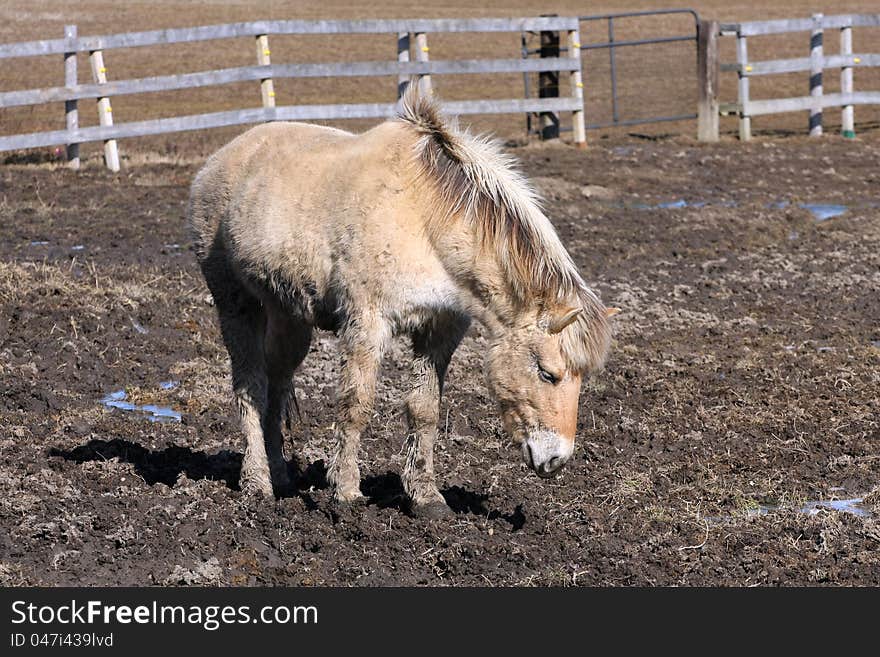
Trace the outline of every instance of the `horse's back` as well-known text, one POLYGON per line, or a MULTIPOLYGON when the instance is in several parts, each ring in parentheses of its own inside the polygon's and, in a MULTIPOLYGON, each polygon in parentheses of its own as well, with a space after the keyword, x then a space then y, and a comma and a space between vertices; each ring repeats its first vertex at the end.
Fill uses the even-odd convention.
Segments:
POLYGON ((410 270, 413 262, 423 269, 425 254, 407 181, 414 135, 398 122, 391 121, 358 135, 331 128, 299 123, 271 123, 251 129, 222 148, 211 157, 193 181, 189 214, 197 254, 204 269, 222 265, 225 276, 236 275, 250 285, 283 292, 307 290, 317 298, 326 298, 340 288, 340 276, 347 290, 359 280, 370 287, 382 286, 394 273, 376 264, 387 260, 390 248, 402 268, 410 270))

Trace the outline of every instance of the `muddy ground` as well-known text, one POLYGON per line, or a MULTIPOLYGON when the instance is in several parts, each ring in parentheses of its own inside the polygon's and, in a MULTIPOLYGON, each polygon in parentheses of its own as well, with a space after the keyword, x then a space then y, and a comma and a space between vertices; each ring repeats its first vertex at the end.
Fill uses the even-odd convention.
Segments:
POLYGON ((11 157, 0 169, 0 585, 93 585, 210 584, 239 585, 880 585, 880 387, 880 132, 856 140, 795 138, 706 145, 687 139, 598 138, 588 151, 546 144, 513 149, 547 199, 548 212, 586 277, 608 304, 622 307, 608 367, 584 387, 577 452, 559 478, 542 481, 528 471, 504 435, 483 381, 484 332, 475 326, 451 363, 436 458, 439 486, 456 515, 439 523, 409 516, 401 499, 403 420, 398 409, 406 383, 406 344, 398 344, 385 364, 379 399, 362 451, 362 487, 370 503, 353 511, 334 507, 324 481, 339 365, 333 335, 321 335, 297 377, 302 418, 288 435, 287 450, 298 473, 296 493, 272 506, 244 498, 238 489, 242 444, 230 400, 227 360, 182 221, 186 194, 200 157, 144 156, 114 176, 92 160, 79 172, 11 157), (108 408, 100 400, 121 391, 134 406, 153 404, 179 412, 182 420, 150 421, 148 413, 108 408), (808 204, 847 205, 838 216, 818 222, 808 204), (862 500, 842 512, 836 500, 862 500))

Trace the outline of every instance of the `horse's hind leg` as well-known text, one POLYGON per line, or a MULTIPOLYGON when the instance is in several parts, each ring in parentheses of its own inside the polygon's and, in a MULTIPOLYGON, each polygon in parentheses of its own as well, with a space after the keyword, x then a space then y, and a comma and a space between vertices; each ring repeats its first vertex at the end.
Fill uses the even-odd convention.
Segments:
POLYGON ((271 476, 277 492, 284 492, 290 483, 282 448, 282 419, 285 415, 293 387, 292 375, 308 353, 313 329, 301 319, 290 316, 281 309, 270 305, 265 336, 265 357, 268 382, 267 402, 263 425, 265 440, 265 445, 271 476))
POLYGON ((207 284, 211 292, 217 310, 222 335, 231 363, 233 394, 246 443, 241 472, 241 487, 243 491, 260 493, 272 498, 273 492, 263 434, 262 423, 267 401, 267 383, 264 354, 265 313, 259 301, 243 287, 229 265, 225 250, 215 242, 200 263, 207 284))
POLYGON ((441 316, 428 326, 413 333, 412 390, 406 401, 406 411, 409 427, 406 445, 407 453, 402 479, 405 491, 410 498, 413 513, 427 517, 439 517, 450 512, 436 485, 433 464, 433 447, 437 434, 440 401, 445 374, 451 357, 468 328, 469 319, 458 316, 441 316))
POLYGON ((243 491, 260 493, 267 497, 273 497, 272 483, 264 440, 262 421, 267 402, 267 379, 265 369, 263 341, 265 328, 265 315, 258 301, 241 289, 218 294, 212 289, 217 307, 223 338, 230 356, 232 375, 233 393, 246 443, 241 473, 241 487, 243 491))

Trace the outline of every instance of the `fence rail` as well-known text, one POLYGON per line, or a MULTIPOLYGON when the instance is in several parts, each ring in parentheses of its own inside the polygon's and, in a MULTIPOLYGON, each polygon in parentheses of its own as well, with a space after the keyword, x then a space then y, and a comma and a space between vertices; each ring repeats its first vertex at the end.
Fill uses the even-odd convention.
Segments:
POLYGON ((446 110, 454 114, 572 112, 575 143, 585 143, 580 55, 573 47, 568 56, 530 60, 513 57, 505 59, 429 60, 426 34, 449 32, 514 32, 551 30, 565 33, 569 44, 578 44, 578 17, 539 17, 533 18, 328 21, 266 21, 86 37, 77 36, 76 26, 66 26, 65 38, 0 45, 0 58, 63 54, 65 66, 65 86, 0 92, 0 108, 64 101, 67 129, 0 137, 0 151, 66 144, 71 165, 78 166, 78 143, 104 141, 107 166, 117 171, 116 139, 278 120, 382 118, 394 115, 395 103, 378 103, 276 106, 273 78, 377 76, 398 76, 398 97, 412 75, 417 77, 424 89, 430 89, 430 76, 444 74, 522 73, 551 71, 568 74, 571 81, 571 96, 533 99, 473 100, 445 103, 446 110), (256 38, 258 65, 108 82, 104 60, 105 50, 241 37, 245 36, 256 38), (258 80, 261 85, 262 107, 114 124, 109 98, 124 95, 175 90, 258 80), (388 34, 397 37, 398 49, 395 60, 384 61, 307 64, 271 64, 269 57, 268 36, 294 34, 388 34), (77 100, 98 99, 99 126, 78 127, 77 100), (89 52, 93 84, 78 84, 76 75, 76 52, 89 52), (415 34, 416 58, 410 61, 410 34, 415 34))
POLYGON ((193 42, 264 35, 343 34, 387 34, 404 32, 419 33, 442 32, 503 32, 577 29, 577 19, 569 17, 532 17, 534 18, 434 19, 327 21, 320 20, 262 21, 125 33, 105 36, 77 37, 0 45, 0 58, 45 55, 193 42))
POLYGON ((844 15, 826 16, 817 13, 812 18, 724 24, 707 21, 700 25, 706 36, 701 41, 701 76, 700 139, 718 140, 718 115, 738 115, 740 140, 751 139, 751 119, 756 116, 797 111, 809 111, 809 133, 814 136, 823 134, 823 109, 834 107, 842 107, 842 134, 846 137, 855 137, 854 105, 880 104, 880 91, 853 91, 853 68, 880 66, 880 54, 853 53, 852 32, 853 27, 880 27, 880 15, 844 15), (748 55, 748 37, 777 35, 797 32, 810 32, 810 55, 806 57, 751 62, 748 55), (750 79, 754 77, 797 72, 810 72, 810 95, 801 97, 752 100, 750 96, 750 79), (718 103, 717 94, 719 72, 735 72, 739 78, 737 103, 718 103), (735 36, 737 63, 719 63, 717 41, 718 36, 735 36), (840 34, 840 49, 837 55, 824 55, 824 31, 837 28, 840 34), (827 69, 840 70, 840 93, 824 94, 823 75, 827 69))

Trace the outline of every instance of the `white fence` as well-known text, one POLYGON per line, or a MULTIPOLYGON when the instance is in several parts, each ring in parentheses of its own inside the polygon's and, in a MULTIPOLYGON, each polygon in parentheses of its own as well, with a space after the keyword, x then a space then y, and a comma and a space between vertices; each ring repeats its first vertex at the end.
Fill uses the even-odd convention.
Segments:
POLYGON ((810 18, 724 24, 707 21, 701 24, 700 76, 701 80, 700 139, 718 140, 718 114, 739 116, 739 136, 744 141, 751 138, 752 118, 763 115, 799 111, 809 111, 809 130, 811 135, 821 135, 823 108, 842 107, 842 134, 847 137, 855 136, 854 105, 880 104, 880 91, 855 91, 853 87, 853 68, 880 66, 880 54, 853 53, 853 27, 880 27, 880 14, 827 16, 816 14, 810 18), (748 37, 775 35, 793 32, 810 32, 810 56, 766 61, 751 61, 748 54, 748 37), (810 72, 810 96, 754 100, 750 97, 750 78, 791 72, 810 72), (736 103, 718 103, 718 71, 738 73, 738 95, 736 103), (736 63, 719 64, 717 39, 720 35, 736 37, 736 63), (840 93, 828 94, 823 93, 823 76, 828 69, 840 70, 840 93), (824 55, 825 30, 838 30, 840 42, 839 55, 824 55))
POLYGON ((452 114, 572 112, 575 144, 585 144, 583 90, 577 17, 542 17, 534 18, 393 20, 325 21, 266 21, 83 37, 78 36, 76 26, 67 26, 64 38, 0 45, 0 58, 63 55, 65 86, 0 92, 0 108, 64 101, 67 129, 0 136, 0 151, 66 144, 68 159, 72 167, 79 167, 79 143, 104 140, 106 165, 116 171, 119 167, 116 139, 278 120, 382 118, 394 115, 395 102, 379 103, 276 106, 273 79, 304 77, 398 76, 398 96, 411 76, 418 76, 421 86, 430 89, 430 75, 559 71, 568 75, 571 89, 569 97, 494 100, 478 99, 445 103, 445 108, 452 114), (250 66, 109 82, 104 54, 109 50, 242 37, 254 37, 258 64, 250 66), (252 80, 260 83, 262 107, 121 123, 113 121, 111 97, 225 84, 252 80), (448 32, 521 32, 554 31, 566 34, 567 55, 559 58, 521 59, 518 53, 509 59, 429 60, 428 34, 448 32), (397 35, 397 59, 386 61, 305 64, 273 64, 270 59, 269 36, 300 34, 382 34, 397 35), (98 99, 99 125, 79 128, 78 100, 98 99), (78 84, 76 53, 88 51, 93 84, 78 84))

